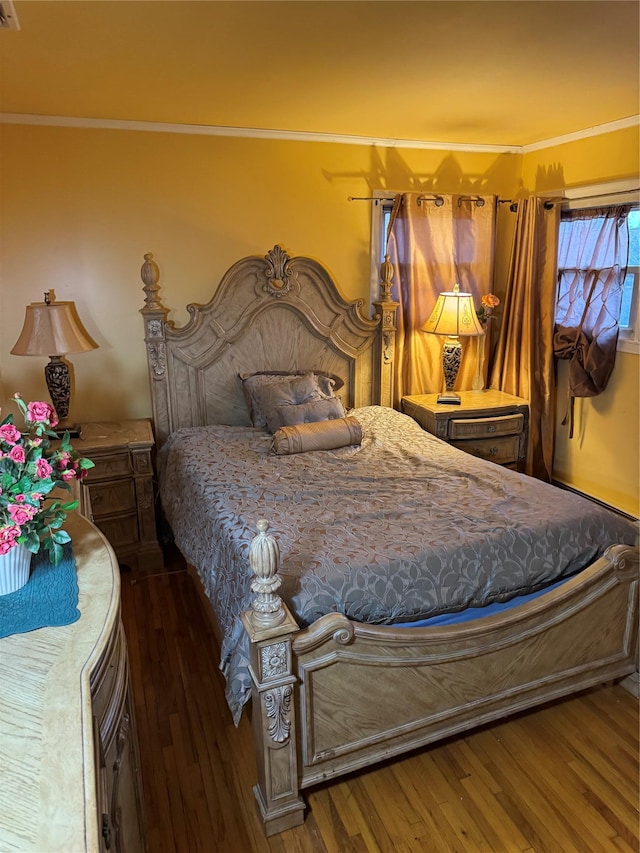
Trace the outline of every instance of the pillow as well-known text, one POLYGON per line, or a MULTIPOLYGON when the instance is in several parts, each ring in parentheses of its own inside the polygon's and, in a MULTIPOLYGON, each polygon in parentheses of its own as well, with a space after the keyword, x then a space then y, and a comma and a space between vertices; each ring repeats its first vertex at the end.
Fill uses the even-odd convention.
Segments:
POLYGON ((275 432, 272 443, 272 451, 278 455, 287 455, 304 452, 336 449, 351 445, 360 445, 362 441, 362 428, 356 418, 350 416, 342 418, 305 423, 293 426, 285 426, 275 432))
POLYGON ((296 405, 311 400, 321 399, 320 392, 314 376, 311 372, 305 375, 288 378, 279 377, 280 381, 258 385, 251 390, 252 408, 254 426, 266 426, 271 432, 283 425, 276 409, 289 405, 296 405))
POLYGON ((335 397, 326 399, 314 400, 295 405, 276 406, 276 413, 280 420, 279 426, 290 426, 319 421, 345 418, 345 411, 340 398, 335 397))
MULTIPOLYGON (((303 376, 313 376, 317 389, 316 400, 333 396, 333 389, 340 389, 344 383, 339 377, 320 371, 262 371, 260 372, 239 374, 246 406, 253 426, 260 427, 267 427, 267 420, 255 397, 256 390, 266 385, 273 385, 303 376)), ((302 398, 295 402, 302 402, 302 398)))

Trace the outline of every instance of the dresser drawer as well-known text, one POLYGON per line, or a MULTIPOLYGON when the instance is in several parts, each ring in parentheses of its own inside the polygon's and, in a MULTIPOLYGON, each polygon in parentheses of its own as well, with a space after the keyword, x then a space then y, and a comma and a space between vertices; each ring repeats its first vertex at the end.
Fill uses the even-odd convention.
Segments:
POLYGON ((96 454, 90 457, 95 464, 94 468, 90 469, 87 478, 87 483, 92 483, 101 480, 111 479, 119 477, 130 477, 132 473, 129 451, 125 451, 103 456, 96 454))
POLYGON ((481 418, 452 419, 449 423, 450 429, 449 435, 450 439, 489 438, 508 435, 518 435, 524 430, 524 416, 519 413, 509 415, 481 418))
POLYGON ((493 438, 486 438, 451 441, 450 444, 472 455, 504 465, 514 463, 518 460, 520 439, 518 435, 511 436, 500 436, 493 438))
POLYGON ((102 517, 116 513, 136 510, 136 495, 134 481, 131 479, 108 482, 89 483, 90 499, 93 518, 98 520, 102 517))

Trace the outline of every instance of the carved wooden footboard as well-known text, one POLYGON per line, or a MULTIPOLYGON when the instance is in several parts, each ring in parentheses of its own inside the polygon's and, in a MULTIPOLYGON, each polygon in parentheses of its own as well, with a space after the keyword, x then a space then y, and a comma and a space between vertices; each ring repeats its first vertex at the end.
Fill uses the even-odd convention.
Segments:
POLYGON ((252 610, 242 616, 250 640, 253 693, 253 719, 259 782, 254 789, 267 834, 273 834, 303 822, 304 806, 300 791, 307 787, 491 721, 636 671, 638 656, 638 548, 615 545, 577 577, 541 597, 505 613, 454 626, 413 629, 374 627, 355 623, 336 613, 325 616, 302 631, 278 596, 278 547, 264 521, 252 546, 251 564, 256 576, 253 588, 256 595, 252 610))

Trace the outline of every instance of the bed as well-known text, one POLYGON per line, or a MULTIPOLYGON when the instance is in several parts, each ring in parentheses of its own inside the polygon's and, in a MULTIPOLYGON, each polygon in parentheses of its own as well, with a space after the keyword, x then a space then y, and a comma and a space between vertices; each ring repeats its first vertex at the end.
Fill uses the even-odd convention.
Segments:
POLYGON ((423 432, 413 420, 391 408, 396 306, 384 285, 372 319, 363 316, 362 303, 345 301, 328 271, 312 258, 292 257, 279 245, 265 255, 245 258, 230 267, 207 305, 188 305, 189 323, 176 329, 159 297, 158 268, 149 254, 142 268, 145 296, 144 319, 163 508, 201 591, 219 638, 229 706, 236 721, 251 697, 258 780, 254 790, 267 835, 304 821, 303 790, 319 782, 588 687, 638 672, 638 554, 636 525, 587 500, 468 455, 423 432), (343 408, 321 431, 333 434, 347 422, 360 433, 327 449, 278 454, 294 432, 267 416, 269 431, 252 410, 248 383, 270 373, 278 387, 298 394, 314 376, 321 399, 305 398, 300 407, 343 408))

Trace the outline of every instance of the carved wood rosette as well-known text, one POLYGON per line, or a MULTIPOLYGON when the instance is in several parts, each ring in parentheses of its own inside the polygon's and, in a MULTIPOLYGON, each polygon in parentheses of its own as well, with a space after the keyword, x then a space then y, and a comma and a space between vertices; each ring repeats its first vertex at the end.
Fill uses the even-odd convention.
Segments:
POLYGON ((278 298, 289 293, 293 290, 297 292, 299 288, 296 275, 290 266, 291 258, 282 246, 276 245, 273 249, 269 251, 265 257, 268 265, 265 274, 267 281, 263 286, 263 290, 273 296, 278 298))

